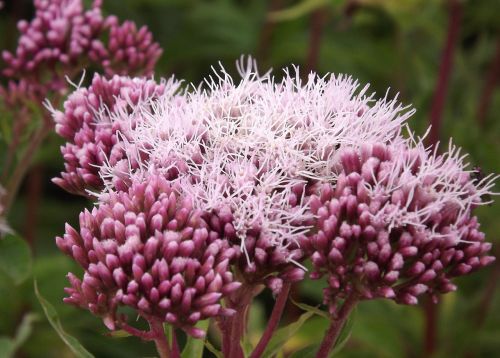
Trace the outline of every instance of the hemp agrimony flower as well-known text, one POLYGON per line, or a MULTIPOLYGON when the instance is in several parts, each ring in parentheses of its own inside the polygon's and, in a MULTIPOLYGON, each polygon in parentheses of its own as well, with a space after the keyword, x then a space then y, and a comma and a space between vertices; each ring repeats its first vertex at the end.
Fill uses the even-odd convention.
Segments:
POLYGON ((463 275, 492 262, 495 257, 487 256, 492 244, 484 242, 484 236, 472 211, 476 207, 485 203, 482 197, 492 189, 493 181, 491 177, 476 181, 467 169, 458 149, 451 147, 449 151, 441 155, 427 151, 420 144, 415 148, 401 148, 383 145, 368 146, 357 149, 347 150, 341 155, 342 169, 334 184, 324 184, 317 187, 317 195, 312 196, 310 206, 318 218, 317 224, 318 232, 312 239, 313 252, 312 261, 315 269, 314 278, 327 274, 328 288, 325 292, 325 301, 330 304, 333 312, 338 301, 352 294, 362 299, 391 298, 401 303, 416 304, 418 295, 428 293, 437 299, 438 294, 456 290, 450 278, 463 275))
MULTIPOLYGON (((104 186, 99 174, 99 168, 106 162, 114 166, 126 157, 123 149, 116 145, 121 135, 125 140, 129 132, 133 130, 136 122, 141 120, 140 116, 134 117, 134 108, 141 103, 147 103, 172 87, 176 89, 176 84, 171 82, 167 83, 163 82, 159 84, 152 80, 114 76, 108 79, 96 74, 88 88, 80 88, 70 95, 64 104, 64 111, 53 110, 53 117, 56 124, 56 132, 68 141, 61 149, 65 162, 66 171, 61 174, 61 178, 54 178, 54 182, 68 191, 73 193, 86 195, 86 190, 101 190, 104 186), (123 120, 117 118, 110 120, 111 113, 127 113, 127 118, 123 120)), ((135 168, 138 164, 132 161, 131 165, 135 168)))
POLYGON ((198 321, 219 315, 233 313, 220 305, 220 299, 237 289, 241 284, 234 281, 229 265, 236 252, 205 222, 200 211, 194 208, 189 195, 182 195, 182 189, 172 185, 160 176, 151 175, 145 183, 135 183, 125 192, 106 194, 92 211, 84 211, 80 216, 80 232, 67 225, 65 235, 56 239, 58 247, 77 261, 85 271, 82 281, 72 274, 68 276, 72 287, 66 289, 69 296, 65 301, 88 309, 93 313, 101 316, 109 329, 120 327, 127 329, 127 317, 117 312, 120 306, 128 306, 134 308, 140 316, 149 322, 166 322, 183 329, 189 334, 199 337, 205 334, 194 326, 198 321))
POLYGON ((202 336, 193 326, 200 319, 214 317, 222 335, 222 352, 227 357, 243 357, 242 341, 252 299, 267 286, 277 298, 269 324, 252 356, 260 358, 278 324, 292 283, 305 279, 326 277, 328 286, 324 291, 324 302, 329 307, 331 323, 317 356, 326 357, 349 313, 360 299, 389 298, 405 304, 417 304, 417 297, 425 293, 437 300, 438 295, 455 289, 452 279, 487 265, 494 260, 473 211, 493 189, 494 176, 477 181, 457 148, 451 145, 442 155, 425 148, 420 139, 406 138, 401 133, 413 111, 388 98, 376 100, 349 77, 311 74, 305 81, 288 69, 280 80, 268 73, 260 75, 253 60, 237 64, 242 78, 236 82, 222 67, 199 86, 181 87, 182 83, 173 79, 161 82, 117 76, 108 81, 96 76, 91 87, 78 89, 66 102, 64 111, 53 111, 58 133, 69 141, 63 149, 66 171, 56 182, 68 191, 95 195, 99 204, 93 211, 82 214, 79 233, 68 227, 64 238, 57 238, 58 246, 86 269, 83 281, 71 276, 70 301, 104 317, 108 327, 128 327, 115 310, 120 305, 132 306, 149 322, 168 322, 195 336, 202 336), (305 274, 309 259, 314 267, 310 275, 305 274))

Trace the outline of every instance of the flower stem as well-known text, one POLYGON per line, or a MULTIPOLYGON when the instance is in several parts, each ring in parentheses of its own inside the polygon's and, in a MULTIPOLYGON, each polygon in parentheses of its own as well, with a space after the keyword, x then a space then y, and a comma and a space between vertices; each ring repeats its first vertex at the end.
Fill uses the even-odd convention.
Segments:
POLYGON ((290 292, 291 284, 287 282, 282 288, 280 292, 277 297, 270 319, 264 332, 259 342, 251 354, 250 358, 260 358, 264 352, 266 347, 271 339, 275 330, 279 323, 287 301, 290 292))
POLYGON ((432 356, 436 349, 437 335, 437 322, 438 308, 439 310, 438 304, 434 303, 429 296, 424 303, 425 325, 425 350, 426 356, 432 356))
POLYGON ((459 0, 450 0, 449 9, 449 19, 447 36, 441 59, 438 78, 431 107, 430 120, 431 127, 428 142, 433 145, 437 143, 439 140, 442 118, 448 87, 453 65, 453 59, 456 46, 458 41, 461 24, 462 12, 462 6, 459 0))
POLYGON ((149 322, 151 330, 158 354, 159 354, 160 358, 166 358, 175 357, 171 355, 170 347, 164 332, 163 326, 162 322, 150 320, 149 322))
POLYGON ((318 358, 327 358, 330 352, 334 346, 347 319, 350 313, 357 303, 358 299, 353 293, 347 297, 342 306, 336 317, 332 317, 330 325, 324 337, 320 347, 316 356, 318 358))
POLYGON ((480 97, 480 102, 478 106, 477 117, 478 122, 481 126, 485 126, 486 116, 491 105, 492 100, 495 88, 500 77, 500 35, 496 42, 496 48, 494 58, 489 68, 486 78, 486 82, 484 88, 480 97))
POLYGON ((179 346, 177 340, 176 332, 175 329, 172 329, 172 351, 171 358, 181 358, 181 356, 179 346))
POLYGON ((227 298, 227 307, 236 311, 234 316, 225 318, 220 321, 219 324, 223 336, 222 343, 222 349, 225 357, 238 358, 245 357, 240 342, 245 332, 249 309, 255 294, 256 286, 249 284, 244 284, 233 294, 227 298))
POLYGON ((16 196, 23 179, 26 173, 29 168, 33 158, 43 141, 47 136, 50 133, 51 127, 44 125, 41 126, 34 135, 28 147, 23 154, 7 184, 6 189, 7 193, 3 203, 5 212, 7 214, 16 196))
POLYGON ((305 66, 305 70, 304 75, 306 79, 310 72, 316 70, 318 62, 321 46, 321 42, 324 28, 326 21, 326 16, 327 10, 325 7, 321 7, 313 12, 311 16, 310 23, 309 43, 309 47, 305 66))

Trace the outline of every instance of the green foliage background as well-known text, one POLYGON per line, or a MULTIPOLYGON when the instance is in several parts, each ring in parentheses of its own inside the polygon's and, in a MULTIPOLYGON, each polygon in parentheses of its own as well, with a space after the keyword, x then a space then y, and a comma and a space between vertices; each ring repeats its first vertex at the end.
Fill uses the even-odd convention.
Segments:
MULTIPOLYGON (((369 82, 379 96, 384 96, 388 86, 392 96, 399 92, 401 101, 418 109, 409 125, 420 134, 425 133, 447 29, 448 8, 443 0, 304 0, 300 1, 228 0, 106 0, 104 6, 106 12, 147 25, 165 50, 156 71, 156 77, 174 75, 198 83, 219 60, 230 70, 240 54, 250 54, 258 58, 261 69, 275 68, 279 76, 281 67, 292 63, 304 66, 310 49, 309 35, 312 11, 320 9, 325 19, 317 69, 321 73, 331 72, 351 74, 363 84, 369 82), (272 25, 268 20, 270 3, 289 10, 274 14, 272 25), (354 4, 355 11, 346 11, 354 4)), ((84 346, 97 357, 145 357, 155 355, 153 345, 134 338, 111 338, 100 321, 89 313, 62 304, 67 271, 79 269, 56 249, 53 237, 63 233, 65 221, 77 225, 79 211, 92 203, 65 193, 49 181, 63 168, 58 146, 62 143, 54 134, 38 154, 35 165, 9 219, 13 227, 22 235, 30 230, 34 233, 32 277, 21 284, 0 266, 0 357, 8 357, 7 346, 19 337, 16 357, 72 357, 73 353, 68 349, 46 320, 33 290, 33 278, 37 279, 39 291, 55 308, 66 331, 77 337, 84 346), (42 187, 38 192, 28 183, 35 179, 42 187)), ((463 1, 463 19, 443 119, 441 138, 445 143, 451 137, 470 154, 470 162, 481 167, 485 173, 500 172, 500 93, 496 87, 482 127, 477 120, 478 107, 500 37, 499 0, 463 1)), ((440 305, 438 324, 438 348, 434 357, 500 357, 500 308, 499 291, 494 289, 500 267, 492 267, 458 281, 459 291, 445 296, 440 305)), ((379 300, 375 302, 364 302, 358 307, 350 338, 338 357, 423 357, 424 316, 421 307, 406 307, 379 300)), ((12 49, 16 42, 15 21, 32 16, 31 0, 17 0, 8 2, 5 10, 0 11, 0 48, 12 49)), ((285 356, 317 342, 321 338, 326 322, 316 315, 306 323, 286 345, 285 356)), ((483 230, 494 244, 494 251, 499 257, 500 203, 479 210, 483 230)), ((256 339, 264 326, 272 304, 271 296, 265 294, 255 305, 250 323, 256 339)), ((321 301, 321 283, 307 282, 295 291, 296 298, 315 305, 321 301)), ((291 305, 284 320, 290 322, 301 314, 291 305)), ((307 349, 295 356, 308 357, 307 349)))

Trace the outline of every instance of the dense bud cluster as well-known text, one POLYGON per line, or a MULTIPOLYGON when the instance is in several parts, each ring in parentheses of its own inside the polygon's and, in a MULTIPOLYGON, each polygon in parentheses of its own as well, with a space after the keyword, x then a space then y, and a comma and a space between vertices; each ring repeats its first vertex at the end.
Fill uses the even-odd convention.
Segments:
MULTIPOLYGON (((235 83, 225 70, 215 71, 216 79, 207 81, 207 89, 201 88, 172 95, 172 91, 133 106, 130 112, 111 110, 109 116, 112 127, 131 122, 130 129, 120 142, 120 154, 127 153, 127 166, 122 162, 124 158, 94 161, 91 166, 96 183, 98 172, 108 190, 123 190, 134 180, 142 180, 149 171, 162 173, 167 179, 178 182, 192 195, 195 206, 212 215, 211 224, 240 251, 239 269, 247 281, 254 283, 266 281, 277 292, 283 281, 297 281, 303 277, 303 271, 298 267, 303 259, 306 234, 310 229, 312 216, 304 202, 304 187, 308 181, 332 177, 337 169, 339 148, 354 146, 358 142, 401 141, 399 136, 401 124, 412 113, 393 100, 372 101, 371 97, 365 96, 366 88, 356 94, 358 83, 344 76, 323 78, 313 75, 304 83, 286 71, 283 81, 277 84, 269 74, 259 75, 251 59, 248 63, 240 62, 239 69, 242 76, 240 83, 235 83)), ((75 174, 75 183, 81 176, 66 158, 66 165, 72 167, 67 171, 75 174)), ((100 112, 107 108, 101 105, 100 112)))
POLYGON ((107 46, 103 49, 105 53, 101 57, 102 65, 108 75, 117 74, 130 76, 144 74, 148 75, 153 73, 154 67, 162 51, 158 43, 154 42, 152 34, 148 30, 145 25, 138 29, 135 23, 131 21, 125 21, 122 25, 114 24, 110 28, 107 46))
POLYGON ((140 316, 148 320, 153 319, 172 324, 195 336, 199 336, 204 333, 193 327, 197 321, 231 312, 221 307, 219 300, 238 288, 241 284, 233 280, 230 264, 236 252, 205 221, 201 212, 193 207, 189 196, 182 196, 179 189, 160 176, 151 175, 143 184, 134 184, 125 192, 107 194, 91 212, 85 211, 80 215, 80 232, 67 225, 64 237, 57 238, 57 245, 61 250, 75 259, 85 270, 82 281, 72 274, 68 275, 72 287, 67 289, 69 296, 65 301, 83 307, 102 317, 109 329, 115 329, 125 318, 116 313, 120 305, 134 308, 140 316))
MULTIPOLYGON (((134 120, 141 120, 133 113, 134 107, 142 103, 146 103, 164 93, 167 84, 145 79, 114 76, 109 80, 96 74, 89 88, 80 88, 72 94, 64 104, 64 111, 53 111, 53 115, 56 126, 56 132, 68 141, 61 149, 65 162, 65 172, 61 173, 61 178, 55 178, 54 182, 69 192, 85 195, 87 189, 101 191, 104 185, 99 173, 99 167, 106 162, 115 167, 121 160, 125 160, 124 148, 117 144, 121 135, 125 140, 135 125, 129 116, 127 121, 110 120, 110 113, 127 113, 127 116, 134 115, 134 120)), ((126 165, 137 166, 137 161, 131 163, 127 156, 126 165)))
POLYGON ((310 202, 311 208, 317 217, 317 232, 311 240, 314 251, 312 258, 315 271, 312 276, 317 279, 326 273, 329 288, 325 289, 325 299, 333 309, 338 301, 353 293, 362 299, 389 298, 405 304, 416 304, 418 295, 428 293, 437 299, 437 294, 455 290, 455 285, 450 281, 453 277, 463 275, 491 263, 495 258, 488 255, 492 244, 484 242, 484 234, 480 232, 477 218, 472 216, 471 210, 483 202, 481 197, 489 188, 471 178, 471 173, 463 169, 458 153, 450 152, 447 157, 432 155, 419 147, 411 149, 398 148, 382 145, 375 145, 347 151, 342 155, 342 169, 334 186, 328 183, 318 187, 310 202))
MULTIPOLYGON (((73 77, 83 69, 90 66, 104 70, 108 75, 129 73, 136 75, 149 75, 162 52, 158 44, 153 42, 151 33, 144 27, 137 31, 136 25, 128 21, 120 25, 115 16, 102 16, 102 0, 94 0, 90 9, 85 9, 82 0, 34 0, 35 16, 30 22, 23 20, 17 24, 20 35, 17 48, 14 52, 4 51, 2 55, 5 65, 2 74, 12 83, 7 86, 17 89, 12 96, 31 100, 35 98, 41 103, 50 92, 65 92, 67 88, 65 76, 73 77), (16 85, 17 81, 24 84, 16 85)), ((11 91, 3 89, 2 93, 10 97, 11 91)), ((7 98, 7 103, 15 102, 15 98, 7 98)))
MULTIPOLYGON (((192 90, 180 90, 180 82, 173 80, 161 83, 124 77, 105 80, 97 76, 88 89, 78 89, 65 104, 64 111, 53 111, 57 132, 69 141, 63 149, 66 171, 56 182, 66 190, 81 193, 89 189, 97 190, 98 208, 82 214, 80 234, 68 227, 65 237, 57 240, 60 248, 80 262, 86 271, 83 281, 73 278, 69 301, 85 307, 115 323, 115 305, 124 304, 136 308, 143 316, 154 315, 197 335, 189 328, 197 320, 224 312, 215 300, 227 294, 226 306, 238 310, 237 321, 263 283, 278 295, 286 284, 304 279, 307 260, 312 260, 312 279, 326 276, 328 284, 324 297, 333 315, 338 301, 355 294, 356 299, 390 298, 405 304, 415 304, 419 295, 426 293, 433 297, 455 289, 451 279, 492 263, 490 248, 472 212, 492 190, 495 177, 476 180, 455 146, 440 155, 427 151, 420 140, 402 137, 404 122, 413 112, 394 100, 374 100, 349 77, 310 75, 306 82, 286 71, 281 82, 268 74, 259 75, 252 61, 240 64, 241 81, 236 84, 225 70, 218 71, 201 86, 192 86, 192 90), (163 266, 171 272, 187 260, 202 270, 173 291, 161 291, 163 266), (203 236, 209 257, 197 250, 179 251, 174 263, 168 249, 173 233, 193 247, 203 236), (105 249, 118 258, 119 266, 106 262, 105 249), (196 304, 196 297, 208 297, 207 309, 196 304), (144 193, 160 185, 154 200, 144 193), (170 196, 177 200, 175 215, 171 213, 170 196), (107 275, 103 267, 125 273, 107 275), (219 295, 206 287, 212 279, 219 295), (134 255, 119 256, 133 245, 134 255), (236 291, 232 275, 244 286, 236 291), (197 274, 206 284, 197 286, 197 274), (158 304, 165 298, 170 302, 163 307, 158 304), (205 272, 207 264, 215 274, 205 272), (210 250, 217 242, 218 252, 210 250), (123 235, 134 238, 124 242, 123 235)), ((231 320, 219 320, 224 328, 231 320)))

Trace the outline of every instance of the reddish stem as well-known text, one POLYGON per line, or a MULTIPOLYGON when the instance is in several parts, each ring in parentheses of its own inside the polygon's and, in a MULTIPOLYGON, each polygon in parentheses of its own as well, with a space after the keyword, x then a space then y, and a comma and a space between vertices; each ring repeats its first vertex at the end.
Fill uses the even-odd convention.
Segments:
POLYGON ((477 311, 476 320, 476 326, 479 330, 482 327, 485 321, 488 316, 488 313, 491 308, 491 306, 500 277, 500 264, 496 263, 494 267, 489 280, 485 289, 484 288, 484 293, 477 311))
POLYGON ((434 303, 429 296, 425 301, 423 305, 425 316, 425 338, 424 349, 426 357, 430 357, 435 352, 437 345, 437 317, 439 308, 438 304, 434 303))
POLYGON ((222 354, 223 352, 224 357, 228 357, 231 349, 231 331, 230 326, 231 318, 227 317, 223 317, 219 319, 218 318, 218 322, 219 328, 222 334, 222 354))
POLYGON ((250 304, 245 304, 240 308, 232 319, 231 332, 231 345, 229 357, 234 358, 244 358, 244 353, 240 343, 245 333, 246 327, 247 318, 247 314, 249 309, 250 304))
POLYGON ((160 357, 161 358, 171 358, 171 353, 170 349, 169 344, 165 335, 163 325, 160 321, 155 321, 151 320, 149 322, 153 339, 155 343, 157 351, 160 357))
POLYGON ((447 92, 449 85, 449 81, 453 65, 453 59, 456 46, 460 31, 462 14, 462 6, 459 0, 450 0, 449 7, 449 20, 446 40, 441 59, 438 78, 433 98, 430 115, 431 130, 428 139, 429 144, 435 144, 439 141, 442 118, 447 92))
POLYGON ((126 332, 141 339, 146 341, 150 341, 154 339, 154 333, 151 331, 143 331, 131 326, 130 326, 124 322, 120 322, 122 323, 119 323, 119 327, 126 332))
POLYGON ((42 191, 43 169, 40 165, 36 165, 30 172, 28 176, 27 189, 27 202, 26 217, 25 234, 25 238, 29 244, 33 247, 35 242, 36 236, 36 230, 37 226, 40 201, 42 195, 42 191))
POLYGON ((314 11, 311 16, 310 32, 309 43, 309 48, 306 61, 305 68, 304 76, 306 76, 312 71, 316 70, 318 62, 321 47, 321 43, 325 22, 326 24, 326 9, 322 7, 314 11))
POLYGON ((478 107, 477 116, 478 123, 482 126, 484 126, 487 113, 490 106, 494 91, 497 84, 500 73, 500 37, 497 38, 495 56, 489 68, 487 76, 485 85, 481 95, 480 100, 478 107))
POLYGON ((36 153, 43 141, 47 136, 52 128, 46 125, 42 125, 35 133, 27 148, 23 153, 19 162, 16 166, 12 175, 9 179, 6 189, 7 193, 4 199, 4 207, 5 213, 8 213, 15 197, 16 197, 18 191, 21 183, 36 153))
POLYGON ((180 358, 181 356, 179 346, 177 340, 175 329, 172 329, 172 348, 171 357, 174 358, 180 358))
POLYGON ((256 287, 250 284, 244 284, 239 290, 226 299, 227 307, 236 311, 236 313, 231 317, 224 318, 219 321, 219 326, 222 332, 222 349, 225 357, 238 358, 245 357, 240 342, 245 332, 248 314, 248 311, 255 293, 256 287))
MULTIPOLYGON (((266 17, 260 36, 258 48, 257 52, 257 56, 261 64, 264 63, 268 56, 273 31, 277 23, 269 20, 267 16, 266 17)), ((268 8, 268 12, 272 12, 278 10, 281 6, 282 0, 271 0, 268 8)))
POLYGON ((279 324, 282 315, 290 292, 291 284, 287 283, 282 288, 280 292, 277 297, 271 316, 267 324, 267 326, 259 342, 252 353, 250 358, 260 358, 264 352, 268 344, 272 337, 275 330, 279 324))
POLYGON ((316 358, 327 358, 334 346, 347 319, 350 313, 355 306, 358 302, 358 298, 353 293, 347 297, 337 315, 331 319, 331 323, 324 337, 320 347, 316 356, 316 358))

